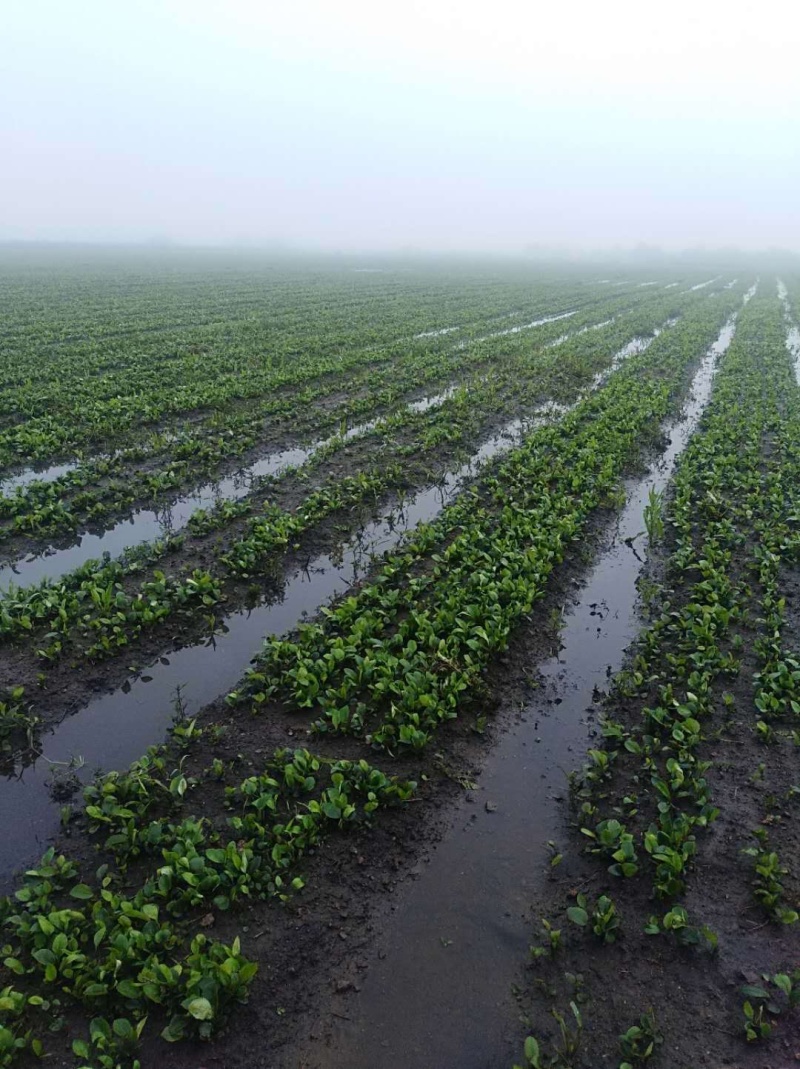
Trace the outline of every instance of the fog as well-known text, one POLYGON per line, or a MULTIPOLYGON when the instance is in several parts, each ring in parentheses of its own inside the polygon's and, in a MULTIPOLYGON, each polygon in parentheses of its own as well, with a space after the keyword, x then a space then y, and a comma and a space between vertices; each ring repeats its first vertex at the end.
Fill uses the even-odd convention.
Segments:
POLYGON ((235 244, 302 249, 460 251, 588 250, 649 244, 671 249, 726 246, 800 248, 800 86, 796 57, 800 39, 800 9, 785 0, 678 0, 659 6, 624 0, 539 5, 521 0, 410 0, 383 4, 361 0, 141 0, 127 4, 93 1, 29 0, 5 5, 2 13, 0 240, 21 240, 235 244))

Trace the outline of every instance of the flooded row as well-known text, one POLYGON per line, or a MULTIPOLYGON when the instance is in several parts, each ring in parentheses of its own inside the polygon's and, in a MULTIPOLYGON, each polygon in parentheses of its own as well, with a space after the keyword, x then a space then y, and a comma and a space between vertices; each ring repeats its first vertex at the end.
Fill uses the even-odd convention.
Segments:
POLYGON ((792 308, 788 296, 788 291, 783 280, 778 279, 777 286, 778 296, 783 306, 787 329, 786 346, 793 360, 796 380, 800 386, 800 329, 794 320, 792 308))
MULTIPOLYGON (((120 556, 126 549, 144 542, 154 542, 181 531, 196 511, 212 508, 224 502, 238 501, 251 494, 259 479, 278 476, 313 461, 316 455, 338 440, 351 441, 372 432, 386 420, 378 418, 359 424, 340 434, 320 439, 307 446, 297 447, 271 454, 229 477, 212 481, 163 507, 137 509, 132 515, 101 532, 83 534, 71 545, 58 549, 52 547, 21 560, 9 561, 0 567, 0 594, 11 586, 24 587, 35 585, 45 580, 55 581, 81 566, 106 554, 112 559, 120 556)), ((446 388, 404 405, 407 411, 420 414, 441 406, 466 385, 457 380, 446 388)), ((614 357, 611 367, 616 367, 620 359, 641 350, 642 339, 635 338, 614 357)), ((531 326, 567 317, 554 316, 526 325, 531 326)), ((607 320, 580 331, 598 329, 612 321, 607 320)))
POLYGON ((471 459, 437 483, 396 506, 358 532, 336 552, 318 556, 286 578, 279 601, 229 615, 214 638, 171 652, 128 680, 121 688, 98 698, 42 737, 41 755, 31 763, 21 763, 10 777, 0 781, 0 820, 7 830, 0 843, 0 878, 7 881, 12 871, 39 854, 58 827, 59 807, 51 798, 49 788, 56 770, 72 769, 86 782, 99 769, 125 767, 153 744, 162 740, 174 717, 178 695, 183 714, 189 716, 231 690, 242 677, 268 634, 286 634, 364 576, 373 560, 421 523, 434 519, 488 460, 517 445, 531 424, 517 419, 487 441, 471 459))
POLYGON ((52 482, 70 473, 78 467, 78 462, 66 462, 52 465, 43 469, 31 468, 19 474, 0 479, 0 496, 12 497, 18 488, 22 488, 35 481, 40 482, 52 482))
MULTIPOLYGON (((321 439, 306 447, 296 447, 268 455, 248 467, 228 477, 210 482, 189 494, 159 509, 138 509, 131 516, 102 532, 83 534, 75 544, 63 549, 52 549, 21 561, 10 562, 0 567, 0 591, 7 590, 11 583, 20 586, 34 585, 44 580, 55 580, 86 563, 107 554, 112 558, 120 556, 124 550, 142 542, 152 542, 182 531, 195 511, 210 509, 222 503, 240 500, 250 495, 260 479, 285 474, 289 469, 301 467, 313 459, 317 453, 339 440, 349 441, 373 431, 381 421, 376 419, 355 426, 340 434, 321 439)), ((457 385, 406 406, 410 412, 423 412, 439 406, 457 391, 457 385)))
POLYGON ((546 402, 524 419, 515 419, 491 437, 464 463, 433 485, 412 496, 360 530, 335 553, 322 554, 285 579, 280 600, 229 615, 213 639, 185 647, 160 658, 116 690, 97 698, 42 737, 41 756, 29 763, 21 762, 12 776, 0 781, 0 819, 8 830, 0 845, 0 880, 8 881, 13 870, 37 856, 57 830, 60 810, 49 789, 54 776, 71 769, 85 783, 100 769, 126 767, 151 745, 162 740, 175 714, 178 695, 182 714, 188 717, 235 687, 259 651, 265 635, 286 634, 364 576, 375 558, 394 546, 421 523, 432 521, 488 461, 516 446, 536 427, 563 417, 589 393, 601 386, 629 355, 645 350, 654 338, 634 338, 616 354, 610 367, 596 376, 590 387, 568 406, 546 402))
POLYGON ((662 494, 710 398, 717 361, 731 343, 736 325, 728 321, 697 371, 684 415, 668 428, 669 444, 645 476, 626 485, 626 504, 613 529, 610 543, 593 565, 583 586, 566 606, 558 654, 537 667, 535 695, 489 755, 476 787, 458 807, 450 830, 405 890, 378 943, 378 951, 358 993, 347 1005, 347 1013, 334 1015, 324 1045, 313 1041, 300 1050, 300 1064, 313 1064, 319 1069, 372 1069, 374 1065, 401 1064, 406 1069, 459 1065, 467 1069, 511 1065, 518 1052, 518 1008, 511 991, 521 982, 535 920, 530 913, 531 903, 547 879, 550 844, 563 836, 569 772, 580 763, 596 721, 596 696, 623 665, 626 649, 638 633, 637 582, 647 557, 643 513, 651 493, 662 494), (411 1037, 407 1021, 416 1022, 411 1037))

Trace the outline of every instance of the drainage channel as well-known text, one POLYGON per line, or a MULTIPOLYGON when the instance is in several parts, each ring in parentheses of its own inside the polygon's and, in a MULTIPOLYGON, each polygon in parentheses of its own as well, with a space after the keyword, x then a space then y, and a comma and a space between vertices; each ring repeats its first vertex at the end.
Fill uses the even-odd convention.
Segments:
POLYGON ((616 353, 609 368, 597 376, 569 407, 546 401, 526 418, 512 420, 488 440, 463 465, 364 528, 336 553, 321 555, 286 579, 281 601, 232 614, 224 620, 224 630, 209 641, 185 647, 161 658, 111 693, 98 697, 41 738, 42 755, 0 781, 0 825, 6 829, 0 845, 0 889, 8 885, 13 872, 36 859, 57 830, 60 812, 49 791, 54 768, 73 767, 84 783, 99 769, 124 768, 144 753, 148 746, 163 739, 174 716, 178 687, 184 715, 191 716, 239 683, 266 635, 287 633, 361 578, 375 559, 421 523, 431 521, 457 496, 464 484, 475 477, 486 462, 518 445, 537 426, 560 419, 599 386, 630 356, 645 350, 662 327, 650 338, 635 338, 616 353))
POLYGON ((625 651, 639 630, 636 583, 643 564, 643 511, 651 488, 663 491, 710 398, 717 360, 730 344, 736 325, 729 320, 700 366, 683 416, 669 428, 670 444, 646 476, 627 485, 627 503, 618 520, 609 548, 602 553, 567 612, 558 655, 539 667, 544 684, 488 758, 475 793, 459 806, 453 825, 401 899, 386 926, 359 994, 327 1013, 314 1032, 324 1038, 307 1042, 296 1063, 312 1069, 370 1069, 377 1065, 402 1065, 404 1069, 457 1066, 463 1069, 507 1069, 520 1054, 521 1031, 511 986, 519 980, 533 934, 531 903, 547 872, 548 842, 564 835, 565 772, 577 766, 587 747, 595 689, 607 686, 608 677, 622 667, 625 651))

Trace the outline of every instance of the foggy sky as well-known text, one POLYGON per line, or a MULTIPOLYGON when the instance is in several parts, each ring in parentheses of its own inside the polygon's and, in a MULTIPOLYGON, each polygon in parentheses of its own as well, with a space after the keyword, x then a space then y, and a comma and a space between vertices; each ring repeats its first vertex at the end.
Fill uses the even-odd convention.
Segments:
POLYGON ((536 2, 529 0, 246 0, 7 0, 0 15, 0 239, 135 241, 161 238, 190 243, 272 243, 331 249, 418 249, 518 251, 533 244, 588 248, 650 243, 672 248, 697 245, 800 248, 800 78, 797 73, 800 12, 792 0, 675 0, 659 5, 630 0, 536 2))

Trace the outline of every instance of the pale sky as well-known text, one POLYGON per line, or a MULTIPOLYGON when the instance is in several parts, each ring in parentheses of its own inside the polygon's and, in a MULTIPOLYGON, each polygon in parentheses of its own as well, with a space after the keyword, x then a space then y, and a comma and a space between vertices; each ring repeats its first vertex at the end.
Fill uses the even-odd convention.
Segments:
POLYGON ((677 0, 657 6, 641 0, 484 1, 248 0, 7 0, 0 11, 0 239, 143 240, 162 238, 191 243, 273 242, 328 249, 520 250, 532 244, 588 248, 652 243, 669 247, 730 245, 800 247, 800 7, 792 0, 677 0))

